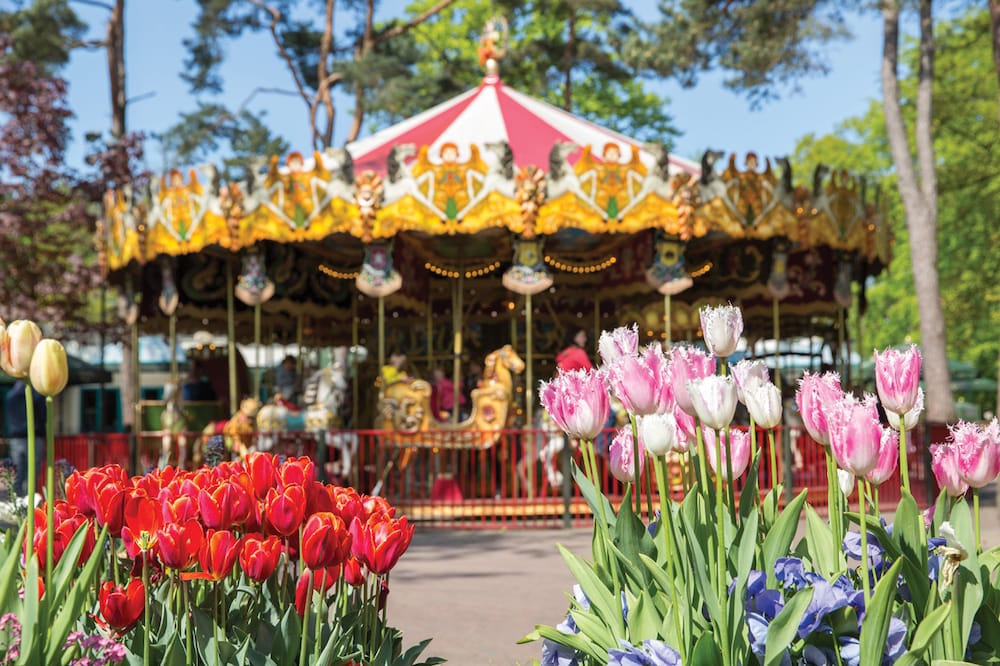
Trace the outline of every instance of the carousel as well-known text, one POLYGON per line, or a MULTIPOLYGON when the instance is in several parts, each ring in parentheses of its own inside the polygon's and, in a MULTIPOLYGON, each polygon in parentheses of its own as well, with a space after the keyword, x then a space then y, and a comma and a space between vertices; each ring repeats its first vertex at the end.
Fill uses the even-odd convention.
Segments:
MULTIPOLYGON (((485 75, 479 87, 355 143, 306 155, 262 156, 242 182, 221 182, 213 166, 170 171, 141 193, 127 188, 107 192, 98 248, 108 279, 122 290, 125 318, 137 333, 226 332, 229 348, 229 411, 244 397, 236 379, 234 344, 297 344, 297 349, 339 348, 326 372, 327 398, 318 387, 308 398, 332 413, 309 420, 313 429, 344 427, 394 432, 401 447, 490 447, 502 430, 534 424, 536 381, 554 374, 553 358, 570 329, 600 330, 636 322, 648 341, 698 341, 699 307, 731 301, 743 309, 748 342, 814 335, 841 357, 851 341, 845 316, 856 299, 863 310, 865 280, 889 265, 892 241, 878 190, 860 175, 824 165, 800 179, 785 157, 737 156, 709 149, 697 163, 671 154, 663 144, 642 144, 508 87, 501 80, 497 40, 483 41, 485 75), (455 406, 470 364, 483 368, 465 410, 444 417, 430 406, 432 370, 450 375, 455 406), (397 353, 406 353, 410 366, 404 382, 382 382, 378 372, 397 353), (375 363, 357 364, 368 350, 375 363)), ((255 421, 264 431, 294 418, 280 408, 255 421)), ((254 399, 267 400, 258 377, 250 390, 254 399)))

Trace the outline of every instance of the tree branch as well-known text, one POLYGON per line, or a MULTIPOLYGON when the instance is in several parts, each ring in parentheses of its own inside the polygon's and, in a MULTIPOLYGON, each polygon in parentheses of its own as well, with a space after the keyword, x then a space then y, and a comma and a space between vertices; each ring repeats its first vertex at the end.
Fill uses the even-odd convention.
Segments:
MULTIPOLYGON (((269 27, 269 31, 282 59, 284 60, 292 76, 299 95, 305 103, 309 109, 312 103, 297 69, 292 58, 286 49, 281 39, 278 29, 282 16, 279 10, 266 4, 261 0, 250 0, 251 4, 268 13, 271 17, 271 21, 269 27)), ((314 125, 313 129, 315 137, 316 129, 314 125)))
POLYGON ((373 46, 403 34, 431 18, 435 15, 455 2, 455 0, 438 0, 440 1, 421 14, 404 24, 399 24, 373 35, 373 46))
POLYGON ((70 0, 75 3, 92 6, 104 9, 108 11, 114 11, 113 6, 107 3, 101 2, 97 0, 70 0))

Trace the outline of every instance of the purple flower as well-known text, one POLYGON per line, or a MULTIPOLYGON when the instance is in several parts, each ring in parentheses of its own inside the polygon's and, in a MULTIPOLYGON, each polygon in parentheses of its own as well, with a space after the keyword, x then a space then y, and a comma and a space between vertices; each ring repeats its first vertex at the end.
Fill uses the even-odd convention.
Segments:
POLYGON ((555 642, 549 639, 544 639, 542 645, 540 666, 579 666, 580 653, 573 649, 555 642))
POLYGON ((758 613, 748 612, 746 615, 746 620, 751 648, 754 654, 763 659, 765 655, 766 645, 766 638, 770 621, 758 613))
POLYGON ((664 642, 657 640, 644 640, 641 647, 635 646, 623 639, 618 639, 622 649, 609 649, 609 655, 608 666, 681 666, 680 654, 664 642))
POLYGON ((893 616, 890 620, 889 627, 884 654, 883 664, 892 664, 905 652, 906 648, 905 641, 907 628, 905 622, 893 616))
POLYGON ((775 560, 775 577, 786 589, 792 587, 798 589, 807 584, 804 567, 801 559, 790 557, 782 557, 775 560))
POLYGON ((827 633, 831 630, 824 622, 825 617, 830 613, 845 607, 849 605, 849 597, 843 590, 832 585, 827 580, 819 580, 812 583, 813 595, 800 623, 798 630, 798 637, 804 638, 817 631, 827 633))

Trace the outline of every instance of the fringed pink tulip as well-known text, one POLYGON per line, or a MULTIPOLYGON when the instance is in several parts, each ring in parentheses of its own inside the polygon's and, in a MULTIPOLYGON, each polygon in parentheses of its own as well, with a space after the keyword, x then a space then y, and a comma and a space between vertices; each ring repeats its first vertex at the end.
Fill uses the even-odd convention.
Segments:
POLYGON ((859 477, 864 477, 877 465, 882 438, 882 432, 874 396, 868 394, 861 402, 849 394, 839 401, 828 413, 830 448, 840 467, 859 477))
POLYGON ((736 387, 731 377, 725 376, 714 375, 700 379, 694 380, 688 384, 688 392, 692 400, 696 414, 705 426, 718 430, 728 427, 732 421, 737 403, 736 387))
POLYGON ((944 489, 952 497, 961 497, 967 492, 969 485, 961 476, 958 463, 959 455, 957 447, 949 444, 935 444, 930 447, 932 459, 932 470, 939 487, 944 489))
POLYGON ((610 331, 602 331, 598 344, 598 352, 604 365, 611 365, 626 356, 636 356, 638 352, 638 325, 634 323, 632 327, 620 327, 610 331))
POLYGON ((995 481, 1000 472, 1000 442, 990 435, 989 428, 981 428, 974 423, 960 422, 951 429, 951 438, 957 451, 958 470, 963 480, 971 487, 976 489, 981 488, 995 481))
MULTIPOLYGON (((627 427, 618 430, 612 441, 609 451, 610 461, 610 471, 615 478, 624 483, 634 483, 636 479, 632 430, 627 427)), ((639 476, 641 476, 644 465, 645 451, 640 437, 638 448, 639 459, 638 464, 639 476)))
POLYGON ((682 452, 688 451, 691 447, 696 445, 697 439, 696 421, 694 417, 688 414, 681 409, 675 403, 671 412, 675 420, 677 427, 676 433, 678 438, 675 444, 675 450, 682 452))
POLYGON ((737 306, 728 305, 716 307, 705 307, 700 310, 700 320, 705 343, 709 351, 714 355, 723 358, 730 356, 736 349, 743 331, 743 320, 741 311, 737 306))
POLYGON ((771 381, 761 381, 756 375, 748 378, 747 383, 744 388, 744 402, 750 415, 758 426, 768 429, 774 428, 781 423, 782 413, 782 403, 780 390, 771 381))
POLYGON ((567 372, 561 372, 550 382, 542 381, 539 390, 540 402, 553 419, 557 426, 572 437, 589 440, 593 440, 601 431, 608 418, 609 412, 609 396, 601 375, 595 370, 575 370, 567 372))
POLYGON ((759 360, 744 359, 735 364, 730 364, 730 372, 737 387, 737 394, 740 401, 745 403, 744 388, 752 378, 756 378, 764 382, 770 382, 769 370, 764 362, 759 360))
POLYGON ((828 412, 844 395, 840 385, 839 374, 830 372, 820 375, 806 372, 800 380, 799 389, 796 394, 796 400, 804 426, 812 438, 825 447, 830 446, 830 441, 828 421, 828 412))
POLYGON ((875 467, 869 471, 865 478, 875 486, 879 486, 892 477, 898 467, 899 453, 898 433, 889 428, 882 428, 877 461, 875 467))
POLYGON ((741 477, 749 464, 751 443, 749 432, 741 430, 730 430, 729 435, 729 443, 727 447, 724 442, 721 448, 721 466, 716 459, 715 433, 709 434, 710 430, 706 429, 704 434, 706 451, 709 465, 714 474, 720 474, 724 480, 730 481, 741 477), (732 456, 732 480, 728 476, 729 468, 727 462, 730 452, 732 456))
POLYGON ((658 344, 653 344, 644 348, 640 356, 625 355, 604 368, 611 389, 627 411, 636 416, 663 413, 669 410, 672 399, 667 360, 658 344))
POLYGON ((637 430, 640 442, 648 453, 654 456, 663 456, 675 449, 678 440, 677 427, 677 422, 672 413, 656 414, 637 417, 637 430))
POLYGON ((918 394, 921 365, 921 355, 915 344, 905 351, 889 349, 880 354, 876 351, 874 355, 876 387, 879 397, 886 412, 894 412, 898 414, 905 414, 915 408, 918 394))
POLYGON ((687 387, 691 381, 714 375, 716 368, 716 362, 713 356, 695 347, 681 345, 674 347, 670 351, 669 377, 674 399, 681 410, 693 417, 695 413, 694 405, 689 394, 687 387))
MULTIPOLYGON (((922 388, 918 390, 917 399, 914 408, 904 414, 903 421, 903 427, 908 431, 913 429, 917 424, 924 408, 924 393, 922 388)), ((896 412, 886 411, 886 417, 890 427, 897 431, 901 430, 900 423, 900 417, 896 412)))

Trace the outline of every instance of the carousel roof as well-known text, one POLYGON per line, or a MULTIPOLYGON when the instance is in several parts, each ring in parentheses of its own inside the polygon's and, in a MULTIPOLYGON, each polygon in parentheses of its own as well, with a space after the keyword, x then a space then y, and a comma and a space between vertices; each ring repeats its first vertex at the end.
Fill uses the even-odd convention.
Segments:
MULTIPOLYGON (((437 155, 445 144, 454 144, 458 149, 458 162, 468 161, 471 145, 477 145, 482 152, 488 143, 507 142, 512 150, 515 165, 547 165, 552 146, 559 142, 569 142, 581 147, 588 146, 603 147, 610 143, 616 144, 621 154, 627 154, 633 146, 639 148, 640 159, 646 168, 654 167, 655 157, 643 148, 641 143, 504 85, 498 75, 487 75, 479 86, 408 119, 348 145, 356 171, 369 170, 386 175, 386 161, 393 147, 403 144, 429 147, 429 153, 437 155)), ((701 172, 699 163, 672 155, 670 159, 671 173, 686 172, 698 177, 701 172)), ((575 164, 580 153, 579 149, 568 157, 570 163, 575 164)))

